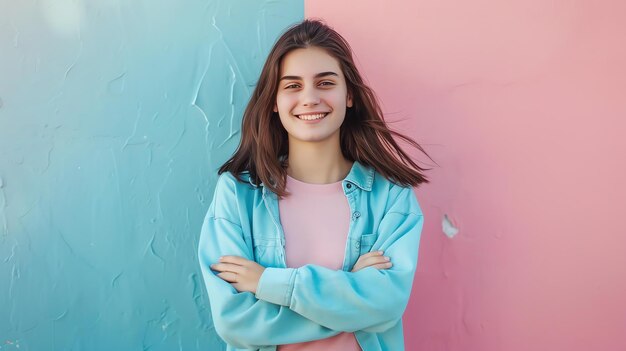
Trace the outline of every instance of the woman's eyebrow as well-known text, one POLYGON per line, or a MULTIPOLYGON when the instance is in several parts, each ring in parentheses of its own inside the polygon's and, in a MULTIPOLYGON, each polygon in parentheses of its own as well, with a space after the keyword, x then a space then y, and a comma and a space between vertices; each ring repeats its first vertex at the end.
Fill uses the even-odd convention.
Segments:
MULTIPOLYGON (((322 72, 315 75, 314 78, 319 78, 329 76, 337 76, 338 78, 338 74, 334 72, 330 71, 325 71, 327 72, 322 72)), ((284 80, 302 80, 302 77, 298 76, 282 76, 279 81, 284 80)))

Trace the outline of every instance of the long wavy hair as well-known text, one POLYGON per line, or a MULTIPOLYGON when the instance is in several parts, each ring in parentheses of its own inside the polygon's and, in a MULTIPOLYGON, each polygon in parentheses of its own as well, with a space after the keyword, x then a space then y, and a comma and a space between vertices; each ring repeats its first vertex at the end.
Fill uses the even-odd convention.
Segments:
POLYGON ((273 111, 277 95, 281 62, 285 55, 295 49, 314 47, 321 48, 338 60, 346 80, 348 92, 353 100, 353 106, 347 109, 344 121, 340 128, 340 139, 341 151, 346 159, 359 162, 374 169, 392 182, 405 186, 417 186, 428 181, 423 173, 426 169, 420 167, 402 150, 392 136, 398 137, 419 150, 432 160, 421 146, 411 138, 390 129, 385 121, 375 93, 364 82, 354 63, 350 46, 344 38, 329 26, 318 20, 307 19, 288 28, 275 43, 263 67, 257 84, 243 115, 240 144, 232 157, 219 168, 218 174, 229 171, 240 181, 244 181, 241 177, 241 172, 249 172, 251 182, 258 186, 262 183, 280 197, 287 196, 285 158, 288 154, 288 135, 277 113, 273 111))

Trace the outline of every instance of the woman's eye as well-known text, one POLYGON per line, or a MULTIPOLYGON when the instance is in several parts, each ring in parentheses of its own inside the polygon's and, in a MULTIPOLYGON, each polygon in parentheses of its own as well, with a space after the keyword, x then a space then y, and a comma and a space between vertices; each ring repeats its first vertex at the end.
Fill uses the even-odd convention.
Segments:
POLYGON ((334 85, 334 83, 329 81, 323 81, 325 82, 321 82, 320 85, 328 85, 326 86, 330 85, 334 85))
POLYGON ((285 87, 287 89, 293 88, 297 88, 298 86, 298 84, 290 84, 285 87))

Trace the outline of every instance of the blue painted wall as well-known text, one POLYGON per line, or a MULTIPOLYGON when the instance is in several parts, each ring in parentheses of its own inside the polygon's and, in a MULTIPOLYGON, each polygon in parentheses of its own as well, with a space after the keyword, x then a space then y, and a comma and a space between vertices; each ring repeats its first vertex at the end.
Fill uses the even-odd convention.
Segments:
POLYGON ((269 48, 283 28, 304 18, 303 0, 261 1, 200 1, 43 0, 0 2, 0 350, 220 350, 224 348, 211 326, 209 306, 197 264, 196 249, 201 222, 212 196, 217 167, 231 155, 238 143, 241 116, 269 48))

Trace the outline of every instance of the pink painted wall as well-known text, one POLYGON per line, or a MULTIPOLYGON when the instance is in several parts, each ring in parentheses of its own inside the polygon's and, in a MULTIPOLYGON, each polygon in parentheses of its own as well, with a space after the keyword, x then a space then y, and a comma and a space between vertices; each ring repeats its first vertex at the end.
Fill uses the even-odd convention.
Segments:
POLYGON ((402 120, 393 125, 421 141, 440 166, 429 173, 433 183, 417 190, 426 218, 414 290, 404 321, 407 350, 515 351, 520 350, 626 350, 626 230, 622 222, 626 208, 626 137, 626 3, 618 1, 440 1, 309 0, 305 2, 305 16, 322 18, 344 35, 353 46, 363 73, 380 97, 389 120, 402 120), (461 231, 451 239, 442 233, 442 215, 448 214, 461 231))

